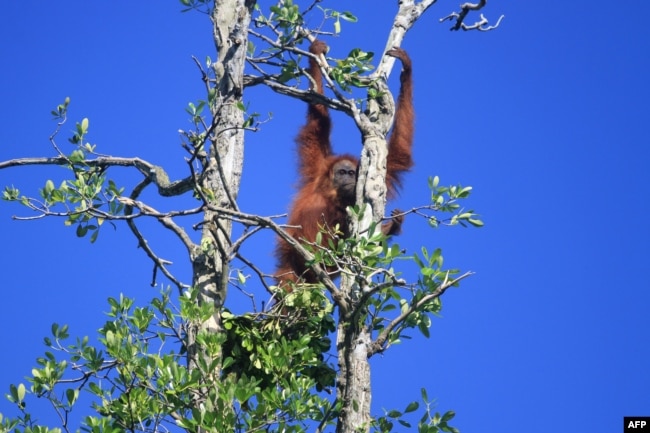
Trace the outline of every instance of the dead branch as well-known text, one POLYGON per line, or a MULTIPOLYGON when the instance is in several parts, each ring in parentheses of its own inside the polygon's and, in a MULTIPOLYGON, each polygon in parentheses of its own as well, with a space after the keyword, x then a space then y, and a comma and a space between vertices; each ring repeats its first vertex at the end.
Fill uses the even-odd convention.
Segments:
POLYGON ((453 12, 446 17, 440 19, 440 22, 449 21, 455 21, 455 23, 450 29, 452 32, 461 29, 465 31, 472 30, 484 31, 483 32, 492 30, 498 27, 505 15, 501 15, 495 25, 490 26, 488 21, 483 14, 480 14, 480 19, 473 24, 467 25, 464 21, 470 11, 477 11, 483 8, 487 4, 487 0, 479 0, 479 3, 465 3, 460 6, 460 12, 453 12))

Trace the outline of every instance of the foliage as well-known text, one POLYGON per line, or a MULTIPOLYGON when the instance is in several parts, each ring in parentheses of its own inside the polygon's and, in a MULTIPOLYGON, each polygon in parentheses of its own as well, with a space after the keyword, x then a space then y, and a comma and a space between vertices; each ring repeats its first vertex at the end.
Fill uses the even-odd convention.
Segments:
MULTIPOLYGON (((439 433, 443 432, 456 433, 460 431, 453 427, 449 426, 448 422, 456 416, 452 410, 441 414, 437 412, 432 412, 432 404, 428 398, 426 390, 423 388, 421 392, 423 402, 426 407, 424 412, 417 424, 417 431, 420 433, 439 433)), ((405 419, 405 415, 418 410, 420 406, 418 402, 415 401, 408 404, 406 408, 402 411, 394 410, 386 411, 384 415, 375 419, 375 426, 378 432, 389 432, 393 431, 395 420, 402 426, 408 428, 412 428, 412 424, 405 419)))
MULTIPOLYGON (((225 310, 222 314, 224 334, 202 332, 197 339, 213 361, 199 363, 199 368, 191 372, 184 364, 186 351, 184 335, 192 324, 200 324, 213 314, 212 306, 196 304, 197 290, 188 290, 180 298, 180 307, 171 304, 169 291, 165 291, 141 308, 126 296, 109 300, 109 319, 99 331, 99 346, 91 345, 87 336, 71 343, 67 326, 52 325, 52 336, 44 339, 48 350, 37 362, 28 386, 13 384, 7 397, 22 415, 2 421, 2 429, 18 431, 56 431, 39 425, 27 409, 27 398, 30 394, 48 399, 66 429, 81 395, 89 392, 94 415, 85 416, 82 426, 87 431, 154 431, 174 424, 191 431, 201 428, 207 431, 252 431, 261 428, 283 431, 305 431, 311 421, 326 425, 335 422, 338 402, 328 397, 337 371, 329 361, 330 335, 334 329, 333 306, 320 287, 304 285, 286 296, 267 313, 234 315, 225 310), (219 364, 221 368, 218 388, 205 385, 219 364), (198 394, 205 403, 197 408, 193 403, 198 394)), ((362 296, 361 321, 367 323, 378 336, 378 351, 382 351, 406 336, 406 329, 415 328, 429 338, 430 315, 441 309, 440 290, 459 271, 444 269, 440 249, 430 253, 425 249, 409 258, 403 256, 397 244, 388 245, 384 235, 373 227, 369 237, 343 240, 329 249, 316 249, 315 262, 333 264, 356 274, 362 296), (406 259, 414 261, 421 268, 417 286, 407 286, 398 279, 389 263, 406 259)), ((422 432, 456 431, 446 424, 454 414, 432 414, 425 396, 427 408, 417 427, 422 432)), ((404 411, 389 411, 372 423, 379 432, 392 432, 394 422, 407 427, 411 425, 403 417, 420 406, 412 402, 404 411)), ((457 208, 437 199, 438 207, 451 211, 457 208)))
MULTIPOLYGON (((87 156, 95 154, 96 146, 84 141, 89 129, 89 119, 85 118, 76 123, 74 134, 69 138, 69 142, 75 145, 74 151, 67 155, 62 155, 62 166, 72 172, 71 178, 63 181, 57 188, 52 180, 47 180, 43 188, 39 190, 40 199, 21 195, 19 190, 14 187, 5 187, 2 198, 7 201, 16 201, 32 210, 45 215, 61 216, 65 217, 65 226, 76 226, 76 234, 79 238, 91 233, 90 241, 95 243, 100 229, 107 216, 122 214, 125 206, 117 199, 124 192, 124 188, 119 188, 112 179, 107 180, 104 174, 105 167, 100 164, 87 165, 87 156)), ((70 98, 66 98, 63 104, 58 105, 51 113, 58 122, 58 127, 64 124, 67 118, 67 110, 70 103, 70 98)))
POLYGON ((228 312, 222 315, 226 337, 223 347, 224 369, 225 374, 233 373, 238 377, 244 376, 258 380, 262 388, 281 387, 284 380, 291 375, 305 376, 313 380, 317 391, 331 388, 334 384, 336 370, 327 361, 331 343, 329 336, 335 329, 332 313, 333 307, 319 286, 301 286, 287 296, 267 314, 247 314, 236 316, 228 312))
POLYGON ((311 390, 333 385, 333 369, 323 362, 323 356, 330 347, 326 335, 332 328, 331 316, 326 312, 294 321, 287 328, 279 318, 225 315, 226 334, 203 333, 199 338, 210 354, 218 353, 224 347, 224 369, 219 379, 220 387, 206 387, 206 380, 215 372, 215 364, 205 363, 192 372, 184 365, 185 351, 183 334, 189 323, 199 323, 212 313, 208 307, 197 308, 194 299, 197 294, 189 290, 181 299, 180 309, 170 304, 170 292, 166 290, 143 307, 135 306, 134 300, 124 296, 109 299, 109 318, 99 332, 99 345, 91 345, 87 336, 71 343, 67 326, 52 325, 52 336, 44 339, 48 350, 36 361, 40 367, 33 369, 29 388, 23 384, 12 385, 7 398, 16 405, 22 415, 12 419, 2 419, 2 430, 35 431, 41 428, 29 412, 27 403, 29 395, 46 398, 51 402, 65 429, 71 428, 72 413, 84 393, 89 393, 94 414, 82 419, 85 431, 155 431, 175 425, 192 430, 200 428, 210 431, 251 431, 264 427, 298 431, 307 420, 327 421, 327 413, 332 403, 311 390), (204 397, 204 405, 196 408, 193 402, 198 394, 204 397))

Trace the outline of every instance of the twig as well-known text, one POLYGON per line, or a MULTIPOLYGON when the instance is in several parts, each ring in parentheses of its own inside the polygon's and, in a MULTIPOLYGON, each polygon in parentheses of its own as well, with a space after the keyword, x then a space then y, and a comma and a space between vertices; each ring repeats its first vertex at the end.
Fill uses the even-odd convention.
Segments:
POLYGON ((479 3, 465 3, 460 6, 461 10, 460 12, 453 12, 449 15, 440 19, 440 22, 449 21, 456 21, 454 25, 450 29, 452 32, 461 29, 465 31, 472 30, 484 31, 483 32, 492 30, 498 27, 505 15, 500 16, 496 24, 491 26, 485 26, 488 22, 484 15, 480 13, 480 20, 476 21, 474 24, 470 25, 465 24, 464 21, 470 11, 477 11, 483 8, 486 4, 488 0, 479 0, 479 3))
POLYGON ((450 281, 447 274, 444 280, 435 291, 421 298, 419 301, 411 303, 408 309, 407 309, 394 319, 385 327, 379 335, 368 348, 368 358, 387 349, 386 343, 390 335, 396 327, 405 321, 410 316, 425 304, 436 298, 440 297, 447 289, 473 274, 472 272, 466 272, 466 273, 450 281))

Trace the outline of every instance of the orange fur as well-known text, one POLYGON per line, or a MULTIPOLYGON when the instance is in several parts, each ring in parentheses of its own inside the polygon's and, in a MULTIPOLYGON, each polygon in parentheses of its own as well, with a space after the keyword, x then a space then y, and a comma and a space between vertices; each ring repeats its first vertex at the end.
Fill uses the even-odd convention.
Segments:
MULTIPOLYGON (((288 224, 298 228, 288 228, 288 233, 295 238, 313 242, 322 227, 334 228, 338 224, 343 233, 347 237, 346 207, 354 204, 354 196, 341 194, 335 185, 333 169, 334 165, 342 161, 349 161, 358 167, 358 159, 350 155, 333 155, 330 139, 331 123, 328 108, 321 104, 308 104, 307 120, 297 136, 299 158, 300 188, 289 213, 288 224)), ((388 142, 388 153, 386 182, 389 197, 393 197, 401 183, 400 175, 413 166, 411 151, 413 135, 414 111, 412 101, 412 84, 411 61, 406 52, 399 48, 395 48, 386 53, 401 60, 403 68, 400 78, 401 86, 397 102, 394 126, 388 142)), ((302 257, 286 242, 280 239, 276 249, 278 267, 275 275, 279 286, 286 287, 287 281, 313 283, 317 282, 316 276, 308 270, 302 257)), ((310 57, 308 71, 314 82, 316 92, 323 94, 323 78, 321 69, 315 60, 310 57)), ((398 216, 382 226, 382 230, 386 235, 398 234, 404 216, 398 216)), ((317 55, 326 54, 327 48, 325 43, 317 40, 310 46, 310 52, 317 55)))

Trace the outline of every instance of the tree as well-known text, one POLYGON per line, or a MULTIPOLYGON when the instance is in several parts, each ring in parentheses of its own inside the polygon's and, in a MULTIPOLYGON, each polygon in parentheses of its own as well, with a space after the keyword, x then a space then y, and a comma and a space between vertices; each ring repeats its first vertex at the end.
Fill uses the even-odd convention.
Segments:
MULTIPOLYGON (((0 163, 0 169, 26 165, 56 165, 69 171, 71 178, 58 186, 47 180, 38 198, 26 196, 13 187, 4 188, 4 200, 19 202, 42 216, 58 216, 93 243, 104 224, 124 221, 154 265, 154 282, 160 272, 171 286, 145 306, 136 306, 130 298, 110 299, 109 319, 100 331, 101 349, 80 338, 70 345, 67 326, 54 325, 48 343, 52 350, 38 361, 41 368, 34 370, 29 392, 49 400, 61 418, 62 429, 71 430, 69 414, 81 399, 81 391, 90 391, 94 414, 83 419, 83 428, 92 431, 155 431, 176 426, 189 431, 324 430, 334 424, 338 432, 377 430, 390 432, 394 420, 407 424, 401 415, 418 409, 418 403, 372 418, 369 358, 388 349, 411 327, 428 336, 431 314, 441 310, 440 295, 471 274, 444 268, 440 250, 426 251, 408 258, 421 268, 416 281, 403 280, 393 268, 394 261, 404 258, 397 243, 389 244, 375 227, 384 216, 384 189, 386 139, 395 106, 385 81, 393 66, 393 59, 384 55, 372 74, 373 55, 358 49, 333 64, 321 62, 333 96, 318 101, 352 116, 362 135, 362 148, 357 205, 350 211, 353 236, 326 248, 302 243, 288 236, 277 220, 240 210, 237 200, 243 164, 244 130, 257 130, 262 122, 256 113, 247 113, 243 98, 247 87, 263 85, 280 94, 310 101, 317 96, 300 88, 301 60, 308 56, 304 41, 326 33, 320 28, 305 28, 305 15, 320 13, 338 34, 341 20, 354 21, 354 14, 321 8, 318 1, 301 6, 285 0, 264 10, 251 0, 180 0, 185 9, 206 14, 212 21, 216 58, 196 62, 204 81, 206 98, 187 107, 194 129, 182 132, 187 156, 187 177, 172 182, 164 169, 140 158, 104 157, 88 140, 89 120, 79 121, 70 140, 77 148, 68 155, 56 144, 60 128, 67 120, 69 98, 52 111, 59 122, 51 141, 55 156, 16 159, 0 163), (282 298, 268 280, 268 274, 239 252, 242 245, 261 230, 271 230, 298 250, 322 278, 319 285, 303 285, 282 298), (233 263, 252 269, 278 302, 263 312, 233 315, 226 307, 228 285, 246 283, 246 278, 233 263), (150 218, 175 235, 185 249, 193 270, 192 281, 181 281, 140 228, 140 222, 150 218), (160 196, 193 196, 194 207, 162 212, 141 198, 154 187, 160 196), (114 167, 127 167, 141 174, 140 181, 126 189, 108 177, 114 167), (328 359, 331 332, 336 331, 337 368, 328 359), (365 103, 345 95, 359 88, 368 90, 365 103), (333 264, 344 271, 338 284, 325 270, 333 264), (189 229, 200 229, 200 241, 193 241, 189 229), (300 314, 286 315, 286 307, 300 314)), ((432 225, 481 225, 474 212, 463 210, 457 202, 470 196, 471 187, 442 187, 434 176, 431 180, 432 203, 409 210, 427 218, 432 225)), ((400 1, 385 47, 399 46, 406 32, 436 0, 400 1)), ((11 386, 9 397, 20 411, 18 416, 1 420, 4 430, 45 431, 25 408, 26 386, 11 386)), ((467 3, 444 19, 454 22, 452 29, 491 30, 484 18, 471 25, 464 24, 469 13, 484 8, 485 2, 467 3)), ((454 431, 448 424, 454 413, 435 414, 427 406, 418 426, 421 431, 454 431)))

